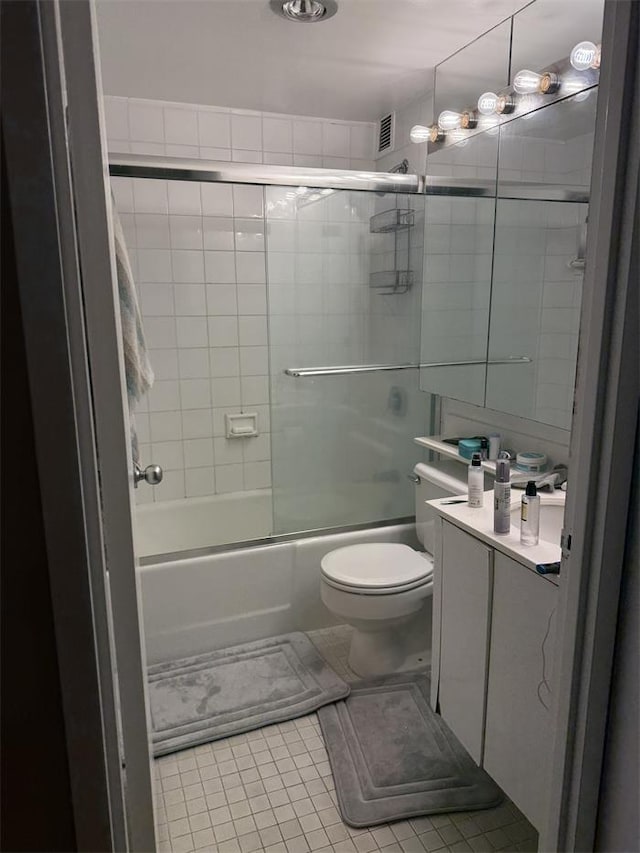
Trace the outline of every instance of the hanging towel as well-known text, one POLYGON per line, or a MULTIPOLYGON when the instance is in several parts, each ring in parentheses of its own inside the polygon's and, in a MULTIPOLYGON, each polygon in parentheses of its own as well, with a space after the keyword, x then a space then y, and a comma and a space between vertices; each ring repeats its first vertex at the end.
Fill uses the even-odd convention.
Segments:
POLYGON ((112 196, 112 212, 121 321, 128 402, 133 458, 136 463, 140 460, 134 418, 135 405, 153 385, 154 376, 148 356, 137 295, 121 222, 112 196))

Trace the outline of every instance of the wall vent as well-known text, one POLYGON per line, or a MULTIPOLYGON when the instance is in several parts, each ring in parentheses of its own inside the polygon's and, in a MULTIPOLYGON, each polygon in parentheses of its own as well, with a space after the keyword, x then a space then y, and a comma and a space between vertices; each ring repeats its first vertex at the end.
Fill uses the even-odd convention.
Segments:
POLYGON ((393 149, 394 145, 395 113, 391 113, 380 118, 378 132, 378 153, 393 149))

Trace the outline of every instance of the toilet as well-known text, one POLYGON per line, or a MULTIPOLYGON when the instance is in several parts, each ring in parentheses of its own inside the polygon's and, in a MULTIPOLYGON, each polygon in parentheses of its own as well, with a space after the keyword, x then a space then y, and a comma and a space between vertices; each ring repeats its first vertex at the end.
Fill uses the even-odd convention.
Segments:
POLYGON ((467 483, 459 477, 461 471, 467 472, 458 462, 446 460, 438 463, 417 464, 414 469, 417 537, 424 550, 418 551, 406 544, 386 542, 353 545, 335 549, 321 559, 321 598, 325 605, 334 615, 353 627, 348 666, 362 678, 426 667, 431 661, 431 624, 435 515, 425 501, 467 493, 467 483))

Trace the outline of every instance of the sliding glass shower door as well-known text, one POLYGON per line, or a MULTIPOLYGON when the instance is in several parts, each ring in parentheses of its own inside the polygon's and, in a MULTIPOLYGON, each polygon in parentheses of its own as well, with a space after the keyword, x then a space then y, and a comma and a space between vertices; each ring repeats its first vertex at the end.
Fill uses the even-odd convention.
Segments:
POLYGON ((420 344, 420 295, 424 198, 417 195, 292 187, 265 187, 265 203, 274 534, 347 526, 413 515, 413 489, 408 477, 417 456, 412 437, 425 433, 429 399, 419 391, 418 369, 390 369, 391 365, 418 364, 420 344), (341 368, 327 376, 324 368, 341 368))

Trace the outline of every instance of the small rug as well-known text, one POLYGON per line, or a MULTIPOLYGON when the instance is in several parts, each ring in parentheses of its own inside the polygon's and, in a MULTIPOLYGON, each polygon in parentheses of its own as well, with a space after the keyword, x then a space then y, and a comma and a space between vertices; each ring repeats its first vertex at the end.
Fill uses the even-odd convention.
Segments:
POLYGON ((369 826, 434 813, 474 810, 496 806, 504 797, 489 775, 477 766, 442 720, 428 705, 429 681, 426 675, 411 673, 353 683, 349 698, 321 709, 318 714, 335 782, 340 812, 345 822, 355 827, 369 826))
POLYGON ((303 633, 292 633, 149 667, 148 678, 153 734, 154 755, 158 756, 308 714, 327 704, 346 697, 351 689, 326 663, 308 638, 303 633))

